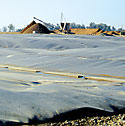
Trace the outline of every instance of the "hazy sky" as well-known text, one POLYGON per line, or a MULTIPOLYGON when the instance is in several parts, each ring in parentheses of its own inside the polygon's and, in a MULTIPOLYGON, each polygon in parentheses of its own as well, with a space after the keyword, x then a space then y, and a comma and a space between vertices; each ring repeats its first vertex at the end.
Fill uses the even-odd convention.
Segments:
POLYGON ((55 24, 60 22, 61 12, 63 13, 68 23, 69 22, 73 22, 82 24, 89 25, 90 22, 101 23, 105 23, 108 25, 115 26, 116 28, 121 27, 123 26, 125 29, 125 13, 124 15, 125 9, 125 0, 0 0, 0 29, 4 26, 9 26, 7 25, 11 23, 17 28, 22 28, 28 24, 33 20, 33 17, 36 17, 46 22, 55 24))

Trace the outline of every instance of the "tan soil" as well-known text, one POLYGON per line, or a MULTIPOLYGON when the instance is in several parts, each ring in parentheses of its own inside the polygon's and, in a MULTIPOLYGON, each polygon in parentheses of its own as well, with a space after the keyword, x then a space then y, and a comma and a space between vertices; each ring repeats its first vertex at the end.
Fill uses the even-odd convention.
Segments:
POLYGON ((22 33, 24 34, 33 33, 34 30, 36 33, 45 33, 49 34, 50 32, 45 26, 39 23, 37 23, 31 26, 22 33))
POLYGON ((32 21, 29 25, 22 30, 21 33, 23 33, 29 28, 33 25, 37 23, 34 21, 32 21))
POLYGON ((76 34, 88 35, 92 35, 101 34, 103 31, 100 29, 71 29, 71 33, 72 32, 76 34))

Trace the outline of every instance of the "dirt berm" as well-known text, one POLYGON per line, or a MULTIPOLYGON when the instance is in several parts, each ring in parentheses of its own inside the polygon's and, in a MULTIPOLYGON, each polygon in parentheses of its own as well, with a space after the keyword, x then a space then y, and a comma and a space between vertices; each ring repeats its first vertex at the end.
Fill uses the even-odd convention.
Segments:
POLYGON ((36 23, 35 21, 32 21, 28 26, 21 31, 22 34, 29 34, 34 32, 37 33, 46 33, 44 34, 55 33, 53 31, 47 30, 49 29, 40 23, 36 23))
POLYGON ((72 32, 76 34, 90 35, 102 34, 100 33, 104 32, 100 29, 83 29, 77 28, 79 29, 71 29, 71 33, 72 32))
POLYGON ((37 23, 34 21, 32 21, 29 25, 22 30, 21 33, 23 33, 29 28, 33 25, 37 23))
POLYGON ((33 25, 29 28, 23 32, 23 34, 32 33, 33 33, 34 30, 36 33, 47 33, 48 34, 52 32, 50 31, 43 25, 39 23, 37 23, 33 25))

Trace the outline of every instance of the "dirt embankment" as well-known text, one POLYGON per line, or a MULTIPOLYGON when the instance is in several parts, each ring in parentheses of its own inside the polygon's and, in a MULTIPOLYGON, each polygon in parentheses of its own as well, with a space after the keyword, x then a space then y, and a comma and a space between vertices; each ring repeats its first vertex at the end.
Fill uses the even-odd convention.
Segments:
MULTIPOLYGON (((111 36, 119 36, 120 34, 120 32, 118 31, 104 31, 100 29, 88 29, 74 28, 76 29, 71 29, 71 33, 73 33, 79 35, 98 35, 111 36)), ((60 34, 62 33, 58 30, 54 30, 54 31, 56 34, 60 34)))
POLYGON ((72 32, 76 34, 90 35, 94 35, 104 32, 100 29, 71 29, 71 33, 72 32))
POLYGON ((28 26, 21 31, 22 34, 37 33, 43 33, 48 34, 53 32, 49 30, 48 29, 48 28, 40 23, 36 23, 35 21, 32 21, 28 26))
POLYGON ((36 33, 44 33, 48 34, 52 32, 50 31, 43 25, 39 23, 37 23, 31 26, 22 33, 24 34, 33 33, 33 31, 36 33))
MULTIPOLYGON (((63 33, 59 31, 61 30, 58 30, 50 31, 47 27, 40 23, 37 23, 33 20, 30 24, 25 27, 21 32, 0 32, 0 34, 26 34, 37 33, 41 33, 48 34, 50 33, 61 34, 63 33)), ((88 29, 74 28, 76 29, 71 29, 71 33, 73 33, 77 35, 97 35, 112 36, 120 36, 120 32, 118 31, 104 31, 100 29, 88 29)))
POLYGON ((32 21, 29 25, 22 30, 21 33, 23 33, 33 25, 37 23, 34 21, 32 21))
POLYGON ((19 32, 0 32, 0 34, 22 34, 19 32))
POLYGON ((100 29, 71 29, 71 32, 74 32, 76 34, 89 35, 99 35, 103 34, 113 36, 119 36, 120 34, 120 32, 118 31, 104 31, 100 29))
POLYGON ((106 32, 102 32, 110 35, 120 35, 120 32, 118 31, 104 31, 106 32))

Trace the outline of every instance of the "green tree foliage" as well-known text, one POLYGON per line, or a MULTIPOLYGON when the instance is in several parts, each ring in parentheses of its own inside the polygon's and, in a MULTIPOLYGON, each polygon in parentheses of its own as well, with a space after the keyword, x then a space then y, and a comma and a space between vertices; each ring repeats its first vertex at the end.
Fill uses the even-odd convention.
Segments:
POLYGON ((122 28, 118 28, 118 31, 122 31, 123 29, 122 28))
POLYGON ((107 26, 109 25, 103 23, 97 24, 96 24, 93 22, 91 22, 87 28, 92 28, 96 29, 94 28, 102 29, 104 31, 115 31, 116 29, 113 25, 111 29, 111 26, 107 26))
POLYGON ((8 25, 9 32, 14 32, 15 30, 15 26, 13 24, 9 24, 9 27, 8 25))
POLYGON ((20 29, 16 29, 16 32, 21 32, 24 28, 20 29))
POLYGON ((7 27, 5 26, 4 25, 2 31, 5 32, 7 32, 7 27))
POLYGON ((54 27, 54 29, 60 29, 60 25, 57 23, 54 27))
POLYGON ((116 29, 113 25, 112 27, 112 30, 115 31, 116 31, 116 29))
POLYGON ((71 29, 72 28, 80 28, 85 29, 85 25, 84 24, 80 25, 82 24, 77 24, 73 22, 70 24, 71 29))

